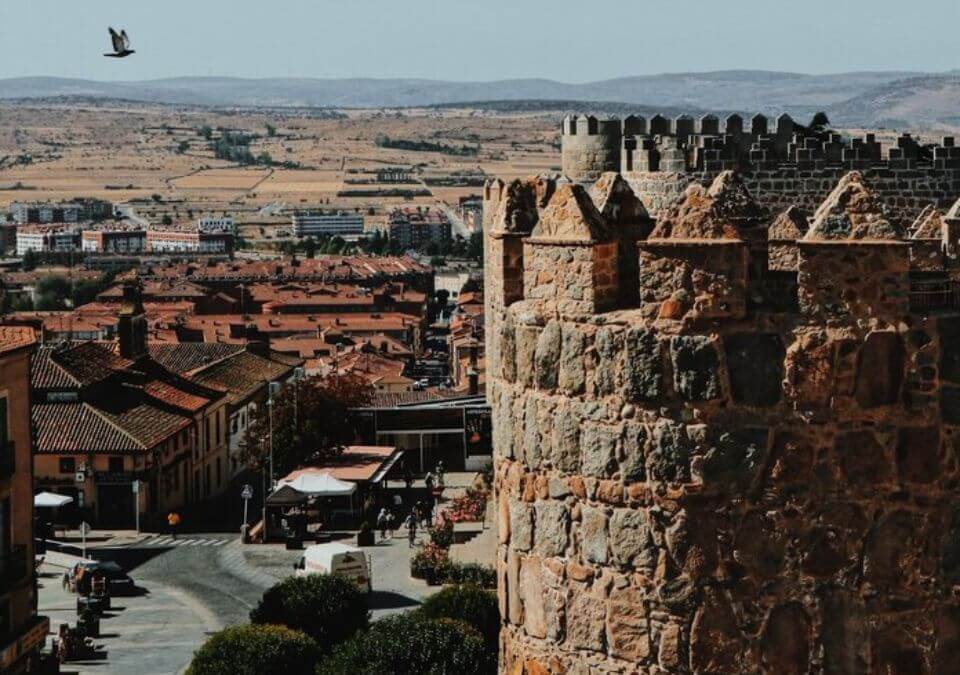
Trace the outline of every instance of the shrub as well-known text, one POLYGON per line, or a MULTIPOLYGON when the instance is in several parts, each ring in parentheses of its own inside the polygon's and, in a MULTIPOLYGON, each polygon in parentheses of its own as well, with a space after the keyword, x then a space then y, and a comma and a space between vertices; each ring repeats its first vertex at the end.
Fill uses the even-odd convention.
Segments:
POLYGON ((488 650, 495 656, 498 648, 498 638, 500 626, 500 617, 497 597, 493 592, 471 585, 448 586, 425 600, 418 611, 423 617, 431 619, 448 618, 463 621, 474 628, 484 639, 488 650))
POLYGON ((264 594, 257 607, 250 612, 250 619, 255 624, 280 624, 296 630, 301 630, 313 639, 322 653, 328 653, 333 647, 367 626, 369 618, 365 597, 354 582, 339 575, 310 575, 302 577, 290 577, 268 589, 264 594))
POLYGON ((439 518, 429 530, 430 539, 433 544, 441 548, 447 549, 453 544, 454 534, 454 529, 453 522, 445 518, 439 518))
POLYGON ((380 675, 384 673, 414 673, 428 675, 444 675, 448 673, 494 673, 497 659, 487 650, 482 637, 471 627, 460 621, 427 619, 412 612, 385 618, 372 624, 369 630, 361 633, 336 648, 330 657, 323 661, 317 670, 317 675, 380 675))
POLYGON ((410 568, 412 578, 424 579, 427 583, 432 585, 442 583, 447 577, 451 564, 449 560, 447 549, 431 543, 425 545, 411 557, 410 568))
POLYGON ((315 642, 303 633, 282 626, 268 625, 242 625, 227 628, 213 635, 195 652, 193 660, 187 670, 187 675, 257 675, 268 672, 277 672, 286 675, 313 675, 320 658, 320 653, 315 642))
POLYGON ((450 563, 445 579, 446 583, 459 584, 470 584, 486 589, 496 589, 497 585, 497 577, 495 568, 489 566, 476 563, 468 563, 464 564, 450 563))

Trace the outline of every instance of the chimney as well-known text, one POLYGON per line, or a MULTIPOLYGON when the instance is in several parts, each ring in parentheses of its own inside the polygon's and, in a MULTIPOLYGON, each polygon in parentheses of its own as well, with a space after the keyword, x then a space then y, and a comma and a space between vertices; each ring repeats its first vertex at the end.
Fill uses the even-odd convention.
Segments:
POLYGON ((118 334, 119 332, 120 353, 122 357, 135 361, 147 355, 147 322, 143 305, 141 288, 138 282, 126 282, 123 287, 123 298, 119 315, 118 334))

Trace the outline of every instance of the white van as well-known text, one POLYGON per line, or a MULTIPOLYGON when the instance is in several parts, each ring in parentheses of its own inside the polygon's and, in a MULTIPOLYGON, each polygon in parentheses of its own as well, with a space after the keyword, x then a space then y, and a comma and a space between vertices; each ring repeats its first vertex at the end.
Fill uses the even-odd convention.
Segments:
POLYGON ((336 542, 308 546, 300 560, 294 566, 296 576, 304 576, 312 574, 340 574, 355 581, 362 590, 368 592, 372 591, 372 585, 370 565, 364 552, 360 549, 336 542))

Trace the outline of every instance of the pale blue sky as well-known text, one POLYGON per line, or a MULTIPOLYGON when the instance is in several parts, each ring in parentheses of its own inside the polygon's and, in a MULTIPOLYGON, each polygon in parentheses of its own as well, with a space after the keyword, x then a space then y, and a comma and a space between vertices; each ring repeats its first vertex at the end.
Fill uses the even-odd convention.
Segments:
POLYGON ((819 73, 858 70, 948 70, 960 66, 957 45, 960 2, 953 0, 801 0, 792 4, 775 0, 555 0, 551 2, 513 0, 0 0, 0 77, 43 75, 125 80, 197 75, 320 77, 417 77, 473 81, 536 76, 577 83, 628 75, 743 68, 819 73), (138 54, 124 61, 103 58, 100 54, 109 48, 106 26, 127 27, 138 54))

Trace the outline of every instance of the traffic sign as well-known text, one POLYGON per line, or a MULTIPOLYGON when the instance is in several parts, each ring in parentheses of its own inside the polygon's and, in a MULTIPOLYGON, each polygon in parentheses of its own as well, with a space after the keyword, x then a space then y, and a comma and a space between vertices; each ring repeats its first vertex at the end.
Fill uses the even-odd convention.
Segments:
POLYGON ((85 536, 90 532, 91 528, 87 522, 83 521, 79 527, 80 533, 85 536))
POLYGON ((252 498, 254 493, 253 492, 253 487, 249 484, 245 484, 242 489, 241 496, 243 499, 248 500, 252 498))
POLYGON ((133 494, 139 494, 140 483, 138 480, 132 482, 132 490, 133 494))

